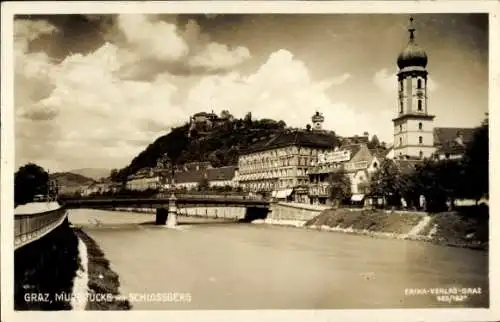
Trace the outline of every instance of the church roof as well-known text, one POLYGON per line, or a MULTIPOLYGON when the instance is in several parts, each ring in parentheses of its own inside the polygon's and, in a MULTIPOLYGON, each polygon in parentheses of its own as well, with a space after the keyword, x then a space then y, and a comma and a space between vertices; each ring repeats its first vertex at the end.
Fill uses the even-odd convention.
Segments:
POLYGON ((428 60, 426 52, 418 45, 415 43, 414 36, 415 29, 413 26, 413 19, 414 18, 410 17, 410 26, 408 29, 410 36, 409 42, 399 55, 397 60, 397 64, 400 69, 407 67, 421 67, 425 68, 428 60))

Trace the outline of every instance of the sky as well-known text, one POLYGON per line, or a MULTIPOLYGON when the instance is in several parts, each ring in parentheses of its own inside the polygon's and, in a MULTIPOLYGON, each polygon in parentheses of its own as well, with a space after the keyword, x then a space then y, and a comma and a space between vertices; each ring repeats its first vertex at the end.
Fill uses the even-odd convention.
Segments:
MULTIPOLYGON (((288 126, 305 127, 317 110, 325 116, 324 128, 343 136, 367 133, 392 144, 392 120, 397 110, 397 57, 408 41, 408 14, 351 14, 143 15, 117 15, 59 15, 17 16, 14 22, 14 92, 16 168, 28 162, 34 162, 51 171, 66 171, 79 168, 120 168, 128 165, 133 158, 157 138, 187 121, 195 112, 229 110, 235 117, 242 117, 249 111, 254 118, 268 118, 285 121, 288 126)), ((416 42, 427 51, 429 79, 429 112, 436 115, 435 127, 473 127, 479 125, 488 109, 488 17, 484 14, 418 14, 414 16, 416 42)))

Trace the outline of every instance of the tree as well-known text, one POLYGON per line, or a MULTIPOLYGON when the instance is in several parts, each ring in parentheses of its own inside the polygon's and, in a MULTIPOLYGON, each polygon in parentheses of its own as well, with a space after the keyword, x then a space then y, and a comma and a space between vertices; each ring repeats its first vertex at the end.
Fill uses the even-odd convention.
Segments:
POLYGON ((472 140, 467 146, 463 162, 464 162, 464 177, 462 195, 477 200, 484 196, 489 196, 489 125, 488 114, 485 119, 482 123, 474 132, 472 140))
POLYGON ((198 187, 197 185, 198 191, 207 191, 209 188, 209 182, 206 176, 203 176, 198 183, 198 187))
POLYGON ((227 110, 222 110, 221 113, 221 118, 230 120, 230 119, 234 118, 233 117, 229 111, 227 110))
POLYGON ((344 200, 350 198, 351 194, 351 184, 350 180, 345 171, 341 170, 336 172, 331 173, 329 177, 329 187, 330 197, 333 202, 337 206, 344 200))
POLYGON ((391 160, 386 159, 382 162, 378 171, 372 176, 370 184, 370 190, 373 195, 380 196, 384 197, 384 201, 387 201, 389 205, 400 205, 401 192, 403 185, 402 177, 401 172, 395 163, 391 160))
POLYGON ((118 169, 113 169, 110 171, 110 175, 109 177, 111 181, 115 182, 119 181, 118 173, 119 173, 118 169))
POLYGON ((245 115, 244 120, 244 124, 248 127, 252 126, 253 122, 252 121, 252 114, 253 113, 249 112, 245 115))
POLYGON ((377 136, 375 135, 373 135, 369 143, 368 144, 368 148, 372 149, 377 148, 380 146, 380 142, 377 136))
POLYGON ((14 192, 15 206, 33 201, 35 195, 46 195, 48 191, 49 179, 49 174, 41 167, 33 163, 28 163, 20 168, 15 174, 14 183, 14 192))

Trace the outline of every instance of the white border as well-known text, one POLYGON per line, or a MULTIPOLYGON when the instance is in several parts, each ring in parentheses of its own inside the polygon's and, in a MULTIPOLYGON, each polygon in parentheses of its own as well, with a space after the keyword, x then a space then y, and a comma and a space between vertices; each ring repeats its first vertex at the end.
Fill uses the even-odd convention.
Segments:
POLYGON ((492 321, 500 319, 500 312, 498 306, 500 285, 498 277, 500 256, 491 251, 498 249, 498 240, 496 232, 500 231, 498 216, 500 211, 496 197, 499 189, 493 183, 498 176, 499 157, 495 152, 497 145, 498 132, 496 127, 497 111, 500 99, 499 65, 500 51, 500 26, 499 17, 500 1, 481 1, 309 1, 190 1, 166 2, 2 2, 1 51, 2 63, 1 154, 1 287, 2 321, 48 321, 61 320, 84 321, 91 320, 102 321, 112 319, 123 321, 134 321, 140 319, 178 321, 192 320, 209 321, 274 321, 282 319, 288 321, 330 320, 341 321, 361 320, 400 321, 408 320, 429 321, 492 321), (490 309, 417 309, 359 310, 306 310, 212 311, 138 311, 114 312, 13 312, 13 186, 14 160, 13 66, 13 14, 45 14, 92 13, 96 14, 117 13, 160 13, 168 13, 474 13, 489 12, 489 89, 491 186, 490 191, 491 218, 490 222, 490 309))

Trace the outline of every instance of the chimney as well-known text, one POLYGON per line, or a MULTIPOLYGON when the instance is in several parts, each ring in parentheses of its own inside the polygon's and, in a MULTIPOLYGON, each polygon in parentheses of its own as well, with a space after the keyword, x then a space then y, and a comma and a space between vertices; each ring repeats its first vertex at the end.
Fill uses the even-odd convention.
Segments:
POLYGON ((363 136, 368 137, 369 137, 369 132, 366 132, 366 130, 363 134, 363 136))

